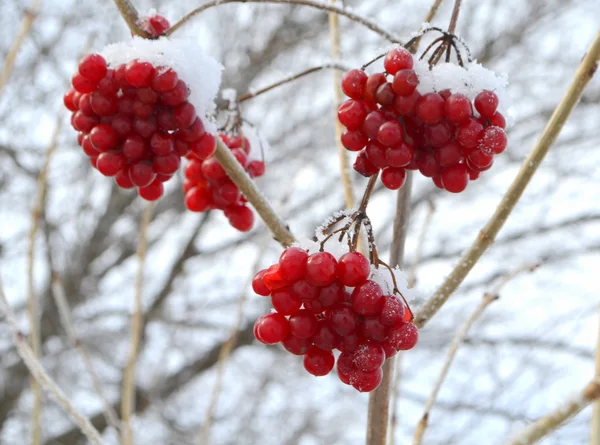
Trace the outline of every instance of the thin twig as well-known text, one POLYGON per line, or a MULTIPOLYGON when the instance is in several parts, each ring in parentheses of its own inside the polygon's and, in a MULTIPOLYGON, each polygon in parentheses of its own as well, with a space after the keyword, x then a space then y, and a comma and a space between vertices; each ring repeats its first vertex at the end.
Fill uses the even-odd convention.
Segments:
POLYGON ((103 389, 103 385, 98 375, 95 370, 90 357, 76 333, 74 327, 71 317, 71 312, 68 301, 66 297, 64 287, 57 273, 52 273, 52 293, 58 310, 61 323, 71 344, 81 356, 85 366, 92 380, 93 385, 104 406, 104 414, 108 424, 112 426, 116 431, 120 431, 120 422, 103 389))
POLYGON ((25 39, 31 30, 34 21, 38 14, 41 4, 41 0, 36 0, 31 7, 25 10, 20 30, 19 30, 13 43, 6 56, 2 71, 0 74, 0 97, 14 68, 16 58, 23 44, 25 39))
POLYGON ((88 440, 94 445, 101 445, 101 436, 88 419, 77 411, 75 407, 65 394, 44 369, 42 365, 28 344, 25 337, 19 330, 15 315, 7 300, 3 290, 3 286, 0 279, 0 300, 8 326, 12 334, 16 350, 33 377, 43 389, 47 391, 74 421, 88 440))
POLYGON ((345 17, 366 27, 392 43, 400 43, 399 38, 379 26, 376 22, 344 8, 324 3, 320 1, 308 0, 212 0, 205 3, 201 6, 191 11, 171 27, 165 35, 169 35, 177 30, 193 17, 202 12, 213 7, 231 3, 262 3, 285 4, 292 4, 312 7, 318 9, 331 12, 345 17))
POLYGON ((600 379, 596 378, 585 386, 583 390, 578 393, 549 414, 539 419, 511 440, 505 443, 508 445, 530 445, 536 443, 542 438, 555 430, 568 420, 572 418, 591 403, 600 398, 600 379))
POLYGON ((419 328, 424 326, 444 304, 469 273, 479 259, 492 243, 519 200, 534 174, 558 136, 571 112, 577 103, 585 87, 596 71, 600 54, 600 31, 595 38, 579 67, 567 92, 555 110, 537 142, 529 155, 524 161, 519 172, 494 213, 475 241, 458 262, 458 264, 430 299, 424 305, 416 316, 415 323, 419 328))
MULTIPOLYGON (((28 296, 27 303, 27 310, 29 322, 29 337, 32 350, 36 358, 41 357, 41 342, 39 325, 40 321, 40 312, 38 298, 35 291, 34 274, 34 266, 36 250, 36 237, 44 207, 46 198, 48 172, 51 159, 58 145, 58 139, 62 128, 63 114, 59 112, 49 147, 46 152, 44 162, 38 175, 36 197, 31 216, 31 225, 28 238, 27 277, 28 296)), ((33 401, 32 414, 32 445, 39 445, 41 440, 40 420, 42 405, 42 395, 40 385, 33 379, 32 384, 33 401)))
POLYGON ((326 69, 330 69, 334 70, 334 76, 339 71, 349 71, 351 68, 337 61, 318 65, 307 69, 295 74, 286 77, 260 89, 243 94, 238 100, 238 103, 240 103, 256 97, 262 94, 272 90, 278 87, 294 81, 304 76, 326 69))
POLYGON ((448 29, 448 33, 453 34, 455 33, 455 31, 460 11, 462 0, 455 0, 454 6, 453 10, 448 29))
POLYGON ((295 242, 294 238, 287 227, 260 192, 250 177, 233 155, 230 149, 217 137, 217 144, 215 156, 227 174, 254 208, 272 233, 275 239, 284 247, 288 246, 295 242))
MULTIPOLYGON (((593 408, 590 430, 590 445, 600 445, 600 403, 597 399, 594 403, 593 408)), ((595 375, 597 379, 600 378, 600 315, 599 318, 598 334, 596 352, 595 361, 595 375)), ((600 305, 599 310, 600 312, 600 305)))
POLYGON ((148 203, 144 211, 141 220, 137 254, 138 262, 138 271, 136 280, 134 305, 131 324, 130 349, 128 361, 124 372, 123 383, 121 407, 122 426, 121 445, 133 445, 133 432, 131 424, 131 417, 135 410, 135 370, 139 351, 142 332, 142 298, 144 275, 144 271, 148 242, 147 237, 148 229, 152 217, 153 203, 148 203))
POLYGON ((459 347, 463 342, 472 326, 475 322, 489 305, 498 299, 498 294, 485 293, 480 303, 457 333, 451 344, 441 371, 435 383, 432 391, 426 403, 424 412, 417 426, 413 440, 413 445, 421 445, 423 436, 428 425, 429 416, 444 381, 453 362, 459 347))
MULTIPOLYGON (((341 88, 341 75, 339 71, 333 70, 333 76, 334 108, 333 106, 334 118, 335 139, 338 152, 340 173, 340 177, 343 188, 346 207, 348 209, 354 208, 354 197, 348 152, 341 143, 341 137, 343 128, 337 117, 337 110, 344 98, 341 88)), ((341 41, 339 20, 339 16, 333 12, 329 12, 329 31, 331 43, 331 52, 333 60, 337 61, 341 59, 341 41)), ((338 0, 329 0, 333 5, 338 0)))
MULTIPOLYGON (((252 282, 253 274, 241 290, 238 303, 236 321, 232 327, 229 339, 223 345, 220 351, 217 367, 215 384, 214 384, 210 402, 205 417, 201 430, 199 445, 210 445, 210 435, 215 411, 219 401, 219 397, 221 393, 226 364, 237 342, 238 334, 242 327, 248 296, 246 289, 252 282)), ((260 252, 255 261, 251 270, 257 270, 265 252, 268 239, 265 237, 259 249, 260 252)))
MULTIPOLYGON (((370 394, 369 403, 366 445, 385 445, 387 440, 389 417, 389 407, 395 359, 391 358, 386 361, 383 367, 383 378, 381 384, 375 391, 370 394)), ((402 267, 403 263, 405 242, 407 234, 410 215, 410 207, 412 184, 412 172, 408 172, 406 182, 397 194, 396 213, 393 229, 393 238, 390 253, 390 260, 389 262, 391 267, 402 267)))
POLYGON ((433 216, 435 212, 435 205, 431 200, 427 200, 427 212, 419 236, 416 249, 408 276, 408 287, 411 288, 415 286, 417 280, 416 275, 416 270, 420 262, 422 255, 426 236, 428 232, 433 216))
POLYGON ((123 18, 131 31, 132 35, 136 35, 145 38, 152 38, 153 36, 144 30, 140 25, 139 18, 139 14, 137 10, 133 4, 128 0, 113 0, 120 13, 123 18))

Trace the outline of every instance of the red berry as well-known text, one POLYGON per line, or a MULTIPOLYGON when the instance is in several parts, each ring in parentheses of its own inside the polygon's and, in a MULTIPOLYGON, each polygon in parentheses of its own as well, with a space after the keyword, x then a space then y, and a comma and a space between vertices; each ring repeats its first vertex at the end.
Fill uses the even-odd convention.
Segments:
POLYGON ((447 167, 453 165, 459 164, 463 159, 463 153, 460 145, 455 142, 451 142, 438 149, 435 153, 435 158, 438 164, 442 167, 447 167))
POLYGON ((499 127, 503 129, 505 129, 506 125, 506 122, 504 117, 501 113, 497 112, 494 115, 489 118, 490 124, 490 125, 499 127))
POLYGON ((308 300, 314 300, 318 297, 320 292, 320 288, 312 284, 305 280, 299 280, 291 285, 291 292, 298 298, 304 302, 308 300))
POLYGON ((491 118, 495 113, 499 103, 499 100, 496 94, 488 90, 484 90, 477 95, 474 101, 475 107, 482 117, 491 118))
POLYGON ((221 165, 215 157, 211 156, 203 161, 202 166, 202 172, 204 176, 208 179, 213 181, 217 181, 226 177, 227 176, 225 171, 221 165))
POLYGON ((421 97, 420 93, 416 90, 409 95, 405 96, 398 95, 395 97, 393 106, 395 111, 396 111, 402 116, 414 113, 418 102, 421 97))
POLYGON ((392 295, 386 295, 385 298, 379 319, 382 324, 386 326, 396 325, 402 323, 404 316, 405 309, 404 304, 396 297, 392 295))
POLYGON ((387 122, 387 119, 381 111, 377 110, 371 112, 366 116, 361 129, 364 134, 371 139, 377 139, 379 129, 383 124, 387 122))
POLYGON ((375 141, 370 141, 365 150, 365 153, 370 163, 378 169, 387 167, 388 165, 386 154, 387 148, 381 144, 375 141))
POLYGON ((360 334, 364 337, 375 341, 380 343, 386 339, 387 335, 387 327, 380 322, 378 315, 373 316, 365 317, 362 321, 360 325, 360 334))
POLYGON ((354 69, 344 74, 342 78, 341 85, 342 90, 345 95, 353 99, 360 99, 364 96, 364 91, 367 80, 367 76, 365 72, 359 69, 354 69))
POLYGON ((361 337, 357 331, 344 335, 341 339, 339 343, 338 348, 341 352, 351 353, 356 351, 361 343, 362 344, 365 340, 363 337, 361 337))
POLYGON ((286 339, 282 340, 282 346, 289 352, 295 355, 303 355, 307 352, 311 345, 310 340, 306 339, 301 339, 295 336, 290 334, 286 339))
POLYGON ((72 82, 73 88, 77 91, 81 93, 90 93, 95 90, 97 85, 97 81, 92 80, 83 76, 78 72, 72 76, 72 82))
POLYGON ((366 145, 368 141, 367 137, 362 131, 358 130, 352 131, 344 130, 341 136, 341 142, 344 147, 350 151, 359 151, 363 149, 366 145))
POLYGON ((64 96, 63 98, 63 102, 65 106, 69 111, 76 112, 78 109, 78 103, 75 103, 74 99, 75 99, 76 92, 77 93, 75 89, 71 88, 64 96))
POLYGON ((406 167, 410 163, 412 159, 414 154, 414 150, 412 146, 405 142, 401 142, 401 143, 387 149, 386 153, 386 157, 388 164, 392 167, 406 167))
POLYGON ((159 67, 154 72, 152 77, 150 87, 155 91, 159 93, 165 93, 173 90, 176 86, 179 80, 177 74, 172 69, 168 69, 159 67))
POLYGON ((383 185, 387 188, 391 190, 396 190, 402 187, 406 180, 406 172, 404 168, 397 168, 389 167, 382 170, 381 178, 383 185))
POLYGON ((406 323, 391 330, 388 337, 390 344, 394 349, 399 350, 408 350, 413 348, 416 344, 418 340, 418 328, 414 324, 410 323, 406 323))
POLYGON ((371 372, 364 372, 358 369, 353 370, 350 376, 350 382, 353 387, 360 392, 370 392, 376 389, 381 383, 383 376, 383 372, 381 368, 371 372))
POLYGON ((445 100, 437 93, 427 93, 418 100, 415 108, 416 116, 424 123, 430 125, 436 124, 442 120, 444 116, 444 112, 445 100))
POLYGON ((392 85, 394 92, 401 96, 408 96, 412 94, 417 87, 419 83, 419 79, 414 70, 410 69, 404 69, 399 71, 395 74, 394 79, 392 85))
POLYGON ((271 292, 265 285, 263 281, 263 277, 267 269, 265 269, 258 272, 254 277, 252 281, 252 287, 254 292, 259 295, 264 296, 269 296, 271 292))
POLYGON ((378 130, 377 138, 380 143, 387 147, 391 147, 396 145, 402 142, 403 135, 403 131, 402 127, 400 123, 396 121, 388 121, 381 125, 378 130))
POLYGON ((118 172, 115 176, 115 181, 119 187, 123 188, 124 189, 131 189, 135 187, 135 186, 131 181, 130 177, 129 176, 129 170, 126 166, 123 169, 118 172))
POLYGON ((177 137, 187 142, 191 142, 199 140, 205 133, 204 126, 200 118, 196 118, 193 124, 189 127, 185 129, 180 130, 177 137))
POLYGON ((154 171, 158 174, 169 175, 173 175, 179 168, 181 163, 181 159, 176 153, 171 153, 165 156, 155 156, 153 160, 153 167, 154 171))
POLYGON ((271 297, 272 304, 274 309, 279 313, 283 315, 290 315, 296 313, 300 308, 302 304, 300 300, 293 296, 289 288, 284 288, 272 292, 271 297))
POLYGON ((157 125, 155 116, 151 116, 147 119, 142 119, 138 118, 134 119, 133 124, 134 129, 136 133, 143 137, 147 139, 151 137, 157 130, 157 125))
POLYGON ((125 137, 131 133, 133 129, 133 121, 130 117, 120 114, 122 115, 117 115, 112 117, 110 124, 117 134, 117 135, 121 137, 125 137))
POLYGON ((326 376, 333 368, 335 361, 334 354, 330 351, 324 351, 315 347, 311 347, 304 356, 303 364, 306 370, 311 374, 317 376, 326 376))
POLYGON ((342 382, 348 385, 350 384, 350 378, 351 372, 355 369, 352 358, 352 355, 349 353, 342 352, 338 358, 336 367, 337 371, 339 377, 342 382))
POLYGON ((470 119, 469 121, 461 125, 457 130, 456 139, 461 146, 468 149, 473 149, 477 147, 483 131, 483 127, 480 122, 474 119, 470 119))
POLYGON ((369 177, 375 174, 379 171, 379 168, 373 165, 368 159, 365 151, 361 151, 357 157, 353 166, 354 170, 363 176, 369 177))
POLYGON ((493 162, 493 155, 484 153, 479 149, 473 151, 467 156, 466 160, 467 166, 473 170, 480 171, 484 171, 488 169, 492 166, 493 162))
POLYGON ((318 328, 318 322, 313 313, 305 309, 302 309, 291 315, 289 321, 290 330, 291 334, 301 339, 308 339, 314 335, 318 328))
POLYGON ((331 308, 329 315, 330 317, 331 328, 338 334, 342 336, 345 336, 355 331, 358 325, 357 316, 350 305, 343 303, 345 304, 339 304, 331 308))
POLYGON ((256 160, 254 160, 249 162, 247 167, 246 168, 249 174, 252 178, 260 177, 264 175, 265 171, 265 166, 264 162, 256 160))
POLYGON ((333 255, 327 252, 319 252, 311 255, 309 257, 306 264, 306 277, 307 281, 316 286, 326 286, 332 283, 336 279, 337 273, 337 261, 333 255))
POLYGON ((326 350, 331 350, 337 347, 341 339, 339 335, 333 330, 329 322, 325 320, 319 320, 317 330, 312 337, 312 341, 315 346, 321 349, 326 350))
POLYGON ((122 170, 125 165, 125 159, 121 153, 111 152, 104 152, 99 155, 96 162, 96 167, 100 173, 106 176, 114 176, 122 170))
POLYGON ((265 285, 268 289, 272 291, 280 289, 289 286, 289 282, 284 280, 279 270, 279 266, 280 265, 276 264, 269 267, 263 276, 263 281, 265 285))
POLYGON ((144 187, 140 187, 138 190, 139 196, 148 201, 154 201, 159 199, 163 195, 164 191, 164 186, 162 181, 157 178, 149 185, 144 187))
POLYGON ((385 353, 382 347, 378 342, 367 340, 366 342, 362 343, 354 353, 353 356, 353 362, 356 368, 364 372, 371 372, 380 368, 383 364, 385 360, 385 353))
POLYGON ((380 312, 384 302, 383 292, 380 286, 374 282, 369 280, 356 287, 352 293, 352 308, 359 314, 367 316, 368 315, 375 315, 380 312))
MULTIPOLYGON (((212 134, 206 133, 201 137, 195 141, 190 142, 189 147, 191 151, 198 159, 203 160, 215 153, 216 147, 216 139, 212 134)), ((263 166, 264 169, 264 163, 263 166)))
POLYGON ((243 205, 239 206, 233 206, 225 210, 225 215, 228 219, 230 224, 239 231, 244 232, 251 230, 254 224, 254 215, 251 209, 243 205))
POLYGON ((350 130, 355 130, 360 128, 367 114, 367 111, 362 103, 356 100, 350 99, 340 105, 337 114, 340 123, 350 130))
POLYGON ((166 92, 163 92, 160 99, 163 104, 169 106, 176 106, 181 104, 185 102, 189 95, 189 91, 187 85, 182 80, 178 80, 174 88, 166 92))
POLYGON ((92 129, 90 133, 90 140, 93 145, 97 150, 101 152, 105 152, 116 148, 118 141, 118 137, 116 133, 110 125, 104 124, 99 124, 92 129))
POLYGON ((143 158, 146 151, 146 145, 144 139, 140 136, 135 134, 126 138, 122 145, 122 153, 128 160, 133 161, 141 160, 143 158))
POLYGON ((327 286, 321 288, 319 293, 318 300, 321 304, 323 308, 329 308, 343 300, 344 292, 342 285, 339 282, 335 281, 327 286))
POLYGON ((472 117, 473 111, 471 102, 468 97, 462 94, 452 94, 446 99, 444 112, 447 119, 451 122, 461 124, 467 122, 472 117))
POLYGON ((339 258, 337 269, 337 275, 340 282, 345 286, 354 287, 364 282, 368 278, 370 271, 370 264, 367 258, 359 252, 348 252, 339 258))
POLYGON ((137 60, 133 60, 126 65, 124 75, 125 80, 131 85, 137 88, 147 87, 150 86, 155 72, 155 69, 153 65, 147 62, 142 62, 137 60))
POLYGON ((195 107, 188 102, 187 102, 175 107, 173 110, 173 115, 176 122, 179 128, 184 129, 188 128, 195 122, 196 118, 196 114, 195 107))
POLYGON ((174 145, 173 137, 167 133, 160 132, 156 132, 151 136, 150 141, 150 147, 153 153, 159 156, 164 156, 168 155, 173 151, 174 145))
POLYGON ((257 339, 266 344, 275 344, 284 340, 289 335, 289 324, 287 319, 283 315, 276 313, 271 313, 260 318, 256 324, 256 329, 257 339))
POLYGON ((387 82, 379 86, 376 91, 375 96, 375 101, 379 104, 383 106, 388 106, 393 104, 395 98, 395 94, 392 87, 391 83, 387 82))
POLYGON ((157 37, 162 35, 170 29, 170 24, 168 20, 164 17, 160 15, 155 15, 147 19, 145 28, 152 36, 157 37))
POLYGON ((150 185, 154 181, 156 177, 156 173, 153 171, 151 162, 143 161, 141 162, 135 163, 130 166, 129 173, 132 183, 138 187, 145 187, 150 185))
POLYGON ((386 82, 386 76, 382 73, 376 73, 369 76, 367 80, 365 85, 364 92, 365 100, 374 105, 376 101, 376 92, 380 86, 386 82))
POLYGON ((385 69, 389 74, 394 75, 400 70, 409 69, 413 69, 413 56, 409 51, 402 47, 398 47, 393 49, 388 52, 384 60, 383 64, 385 69))
POLYGON ((465 190, 468 184, 469 178, 467 167, 463 164, 453 165, 442 170, 441 175, 441 181, 445 189, 453 193, 459 193, 465 190))
POLYGON ((494 126, 490 126, 484 130, 478 146, 481 151, 485 154, 491 155, 496 154, 500 154, 506 149, 507 141, 506 133, 502 128, 494 126))
POLYGON ((417 154, 415 158, 416 164, 419 170, 423 176, 428 177, 433 177, 438 173, 440 168, 438 164, 432 151, 426 151, 420 150, 417 154))

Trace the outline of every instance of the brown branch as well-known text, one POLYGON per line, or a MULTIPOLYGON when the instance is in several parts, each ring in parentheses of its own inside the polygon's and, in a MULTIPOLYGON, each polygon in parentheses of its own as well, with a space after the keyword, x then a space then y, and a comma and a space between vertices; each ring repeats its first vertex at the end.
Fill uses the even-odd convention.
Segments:
POLYGON ((139 21, 139 14, 137 10, 133 4, 128 0, 114 0, 115 4, 130 30, 132 35, 136 35, 145 38, 152 38, 153 36, 141 28, 139 21))
POLYGON ((345 17, 368 28, 379 35, 383 38, 393 43, 400 43, 400 40, 395 36, 382 28, 375 22, 351 11, 344 8, 326 4, 320 1, 306 0, 212 0, 205 3, 201 6, 193 10, 172 26, 166 35, 170 35, 181 27, 194 16, 210 8, 230 3, 259 3, 290 4, 307 6, 322 10, 331 12, 345 17))
POLYGON ((25 39, 31 30, 34 21, 37 16, 41 4, 41 0, 36 0, 30 8, 25 10, 21 26, 21 28, 17 34, 15 40, 12 45, 7 54, 5 60, 2 70, 0 73, 0 97, 14 68, 16 58, 23 44, 25 39))
POLYGON ((562 424, 576 415, 591 403, 600 398, 600 379, 596 378, 585 386, 583 390, 571 398, 549 414, 539 419, 511 440, 505 443, 507 445, 530 445, 535 443, 561 426, 562 424))
POLYGON ((425 304, 417 314, 415 322, 418 327, 423 327, 445 303, 452 294, 465 278, 483 254, 493 242, 498 233, 510 215, 549 149, 553 144, 586 86, 593 76, 596 70, 600 53, 600 31, 582 61, 567 92, 555 110, 535 146, 523 163, 521 169, 500 203, 493 215, 469 249, 462 257, 455 268, 430 299, 425 304))
POLYGON ((147 237, 148 227, 152 218, 153 204, 148 203, 143 213, 140 225, 140 231, 138 249, 137 255, 138 259, 138 272, 136 281, 134 305, 131 326, 130 351, 127 365, 124 372, 121 408, 121 415, 123 423, 121 438, 122 445, 133 445, 133 432, 131 422, 131 418, 135 408, 135 401, 134 397, 135 387, 135 370, 140 346, 142 322, 142 297, 144 274, 144 268, 147 250, 147 237))
POLYGON ((334 74, 338 71, 348 71, 350 68, 340 62, 330 62, 309 68, 303 71, 286 77, 280 80, 260 89, 246 93, 238 98, 238 103, 240 103, 256 97, 260 95, 276 88, 299 79, 307 75, 326 69, 330 69, 334 70, 334 74))
POLYGON ((460 11, 462 0, 455 0, 454 6, 453 10, 448 29, 448 33, 453 34, 455 33, 455 31, 460 11))
POLYGON ((228 147, 217 137, 217 145, 215 155, 216 158, 223 167, 229 177, 235 184, 255 209, 275 238, 281 245, 285 247, 290 245, 296 241, 287 227, 263 196, 258 189, 255 184, 233 155, 228 147))
MULTIPOLYGON (((597 399, 594 403, 593 408, 591 424, 590 429, 590 445, 600 445, 600 403, 597 399)), ((596 379, 600 378, 600 316, 599 318, 599 322, 597 343, 595 355, 595 373, 596 379)))

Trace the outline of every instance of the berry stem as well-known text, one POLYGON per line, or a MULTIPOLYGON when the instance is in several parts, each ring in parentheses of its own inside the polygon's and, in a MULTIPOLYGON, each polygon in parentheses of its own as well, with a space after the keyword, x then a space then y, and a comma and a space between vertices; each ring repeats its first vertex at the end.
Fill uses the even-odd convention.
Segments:
POLYGON ((312 7, 318 9, 331 12, 345 17, 368 28, 379 35, 383 38, 393 43, 401 43, 398 37, 380 27, 376 22, 356 13, 344 8, 324 3, 320 1, 308 0, 212 0, 205 3, 201 6, 191 11, 171 27, 171 28, 165 35, 170 35, 182 26, 194 16, 210 8, 230 3, 262 3, 285 4, 292 4, 312 7))
POLYGON ((526 188, 548 151, 555 141, 582 94, 586 86, 593 76, 598 66, 598 60, 600 56, 600 32, 598 32, 587 53, 580 64, 569 88, 551 116, 546 126, 532 150, 523 163, 519 172, 494 213, 471 246, 458 262, 458 264, 434 294, 424 305, 416 315, 415 324, 421 329, 437 312, 445 303, 462 282, 483 254, 491 245, 521 197, 526 188))
POLYGON ((153 36, 141 28, 139 24, 139 14, 137 10, 133 4, 128 0, 114 0, 115 4, 130 30, 132 34, 145 38, 153 38, 153 36))
POLYGON ((129 355, 126 367, 124 371, 121 407, 121 416, 123 424, 121 438, 121 445, 133 445, 134 441, 131 421, 132 415, 135 410, 135 368, 139 354, 142 332, 142 313, 143 309, 142 304, 142 297, 144 274, 144 267, 146 258, 148 242, 147 237, 148 227, 152 217, 152 213, 154 205, 151 203, 146 206, 141 219, 137 254, 138 262, 138 271, 136 281, 133 314, 132 314, 130 338, 130 348, 129 355))
POLYGON ((231 179, 246 198, 253 206, 266 225, 272 233, 275 239, 284 247, 289 246, 296 241, 289 230, 260 192, 248 174, 242 167, 230 150, 219 137, 216 137, 217 145, 215 153, 216 158, 231 179))
MULTIPOLYGON (((343 128, 337 116, 337 109, 344 99, 343 93, 341 89, 341 76, 339 71, 333 70, 333 77, 334 105, 333 109, 334 117, 335 139, 338 150, 340 175, 341 182, 343 187, 346 207, 348 209, 354 208, 354 197, 348 152, 342 144, 341 139, 343 128)), ((340 43, 341 39, 340 34, 339 17, 336 13, 329 11, 329 29, 331 44, 331 49, 332 59, 337 62, 341 57, 340 43)), ((335 4, 336 0, 330 0, 330 3, 335 4)))
MULTIPOLYGON (((383 378, 381 384, 374 392, 370 394, 369 401, 368 421, 367 430, 367 445, 385 445, 387 441, 389 417, 389 409, 395 359, 391 358, 384 363, 383 372, 383 378)), ((402 267, 404 258, 404 249, 408 226, 411 206, 412 172, 408 172, 405 185, 398 192, 396 206, 396 215, 394 220, 393 237, 390 253, 390 265, 393 267, 402 267)))
POLYGON ((428 399, 422 416, 417 426, 413 440, 412 445, 421 445, 424 433, 428 425, 429 416, 434 405, 442 385, 454 360, 459 347, 464 341, 468 333, 475 322, 481 315, 488 306, 500 297, 496 294, 485 293, 481 301, 463 325, 458 331, 451 344, 441 371, 435 383, 432 391, 428 399))
MULTIPOLYGON (((29 326, 29 340, 34 355, 38 360, 41 355, 40 318, 40 311, 38 297, 35 290, 34 265, 36 254, 36 237, 42 216, 45 212, 45 208, 47 189, 47 179, 50 162, 58 144, 58 140, 64 120, 63 114, 59 113, 49 147, 46 152, 44 161, 37 180, 36 200, 31 215, 31 224, 28 239, 27 266, 27 288, 28 292, 27 305, 27 310, 29 326)), ((42 403, 42 395, 41 388, 37 381, 33 380, 31 385, 33 396, 32 419, 32 445, 39 445, 41 441, 41 430, 40 426, 42 403)))
POLYGON ((454 6, 452 14, 448 28, 448 33, 453 34, 455 33, 455 31, 460 11, 462 0, 455 0, 454 6))
POLYGON ((351 68, 339 62, 331 62, 309 68, 303 71, 286 77, 258 90, 246 93, 239 98, 238 103, 240 103, 249 100, 278 87, 294 81, 307 75, 326 69, 331 69, 335 71, 343 71, 341 72, 349 71, 351 68))

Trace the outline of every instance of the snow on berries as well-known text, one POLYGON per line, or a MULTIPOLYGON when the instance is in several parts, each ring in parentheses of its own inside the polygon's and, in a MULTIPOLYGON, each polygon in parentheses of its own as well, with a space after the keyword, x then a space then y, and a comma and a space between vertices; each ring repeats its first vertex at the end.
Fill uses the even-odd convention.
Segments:
POLYGON ((449 63, 432 66, 416 58, 402 46, 389 51, 382 62, 385 71, 367 75, 363 69, 353 69, 343 76, 341 87, 348 99, 338 108, 338 119, 345 128, 341 138, 342 145, 350 151, 359 152, 353 168, 366 178, 381 171, 381 181, 388 189, 397 190, 405 183, 407 170, 417 170, 426 177, 431 178, 438 187, 454 193, 462 192, 471 180, 476 180, 481 173, 491 168, 495 156, 503 152, 507 146, 505 114, 508 106, 505 92, 506 80, 473 61, 461 66, 449 63))
MULTIPOLYGON (((186 156, 189 160, 184 170, 185 178, 183 186, 186 209, 195 212, 202 212, 213 209, 222 210, 232 226, 242 232, 249 231, 254 225, 254 215, 252 211, 246 204, 246 200, 237 187, 226 174, 223 168, 213 154, 215 150, 216 141, 212 135, 207 135, 199 145, 186 156)), ((252 178, 261 177, 265 172, 265 165, 263 160, 253 159, 254 151, 249 140, 239 135, 231 136, 220 134, 218 136, 229 148, 237 160, 252 178)))
MULTIPOLYGON (((74 129, 78 131, 78 142, 94 167, 103 175, 113 177, 118 185, 125 189, 136 188, 141 197, 150 201, 158 200, 164 193, 163 184, 178 171, 183 157, 196 152, 203 155, 214 145, 215 124, 207 117, 214 109, 214 97, 220 84, 221 66, 213 59, 201 53, 194 41, 165 39, 149 40, 135 37, 129 41, 109 45, 99 54, 89 54, 82 59, 72 79, 72 88, 64 95, 64 104, 72 113, 71 122, 74 129)), ((155 16, 147 19, 145 23, 153 35, 163 34, 169 23, 155 16)))
POLYGON ((279 343, 290 353, 303 356, 303 363, 307 372, 316 376, 328 375, 336 366, 340 380, 361 392, 369 392, 377 388, 382 380, 382 365, 399 351, 412 349, 418 341, 418 330, 412 322, 412 313, 405 300, 414 296, 414 291, 408 289, 405 277, 399 269, 388 269, 371 263, 367 257, 334 238, 325 238, 318 232, 317 237, 321 242, 306 241, 285 249, 277 263, 257 273, 251 283, 255 294, 270 298, 274 311, 259 318, 254 325, 254 335, 260 342, 271 345, 279 343), (340 351, 336 361, 334 350, 340 351))

